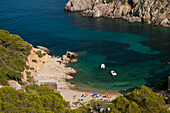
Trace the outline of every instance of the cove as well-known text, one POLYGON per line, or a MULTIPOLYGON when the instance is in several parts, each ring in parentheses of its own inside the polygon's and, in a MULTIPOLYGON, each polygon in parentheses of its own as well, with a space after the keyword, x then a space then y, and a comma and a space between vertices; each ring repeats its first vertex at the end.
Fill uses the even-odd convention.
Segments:
POLYGON ((141 23, 129 23, 123 20, 119 19, 98 18, 84 17, 78 12, 68 12, 63 10, 64 7, 67 0, 49 0, 51 1, 41 0, 37 1, 31 0, 14 0, 0 0, 0 29, 8 30, 10 33, 19 34, 22 38, 35 46, 40 45, 48 47, 52 51, 51 55, 63 55, 67 50, 81 53, 76 64, 69 64, 79 72, 74 75, 74 79, 70 81, 76 84, 77 88, 80 90, 85 90, 94 91, 94 90, 106 92, 119 92, 123 89, 131 90, 142 85, 152 86, 170 71, 170 66, 166 62, 170 60, 170 29, 141 23), (98 69, 101 63, 106 63, 106 69, 104 70, 98 69), (110 71, 113 70, 119 75, 115 77, 111 76, 110 71))

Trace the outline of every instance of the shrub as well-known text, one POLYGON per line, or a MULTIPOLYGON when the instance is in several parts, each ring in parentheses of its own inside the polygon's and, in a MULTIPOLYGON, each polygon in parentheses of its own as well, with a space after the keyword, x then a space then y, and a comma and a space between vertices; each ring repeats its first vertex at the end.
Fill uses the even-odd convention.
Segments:
POLYGON ((26 65, 26 68, 27 70, 30 69, 30 66, 26 65))
POLYGON ((158 5, 156 8, 157 9, 159 9, 158 5))
POLYGON ((34 68, 32 67, 30 67, 30 70, 34 70, 34 68))
POLYGON ((37 63, 37 60, 35 59, 33 59, 32 62, 37 63))
POLYGON ((40 52, 42 51, 37 51, 36 53, 40 59, 41 58, 45 55, 40 52))
POLYGON ((167 100, 167 104, 170 104, 170 96, 167 100))
POLYGON ((28 76, 31 75, 31 72, 26 71, 26 75, 28 76))
POLYGON ((163 14, 164 12, 164 8, 161 8, 160 12, 163 14))
POLYGON ((165 1, 163 0, 158 0, 163 3, 165 1))
POLYGON ((168 88, 168 78, 170 75, 169 73, 168 75, 162 78, 161 81, 156 84, 154 90, 163 90, 168 88))
POLYGON ((24 84, 21 80, 17 82, 21 85, 25 85, 24 84))
POLYGON ((109 3, 110 1, 111 0, 106 0, 106 3, 109 3))

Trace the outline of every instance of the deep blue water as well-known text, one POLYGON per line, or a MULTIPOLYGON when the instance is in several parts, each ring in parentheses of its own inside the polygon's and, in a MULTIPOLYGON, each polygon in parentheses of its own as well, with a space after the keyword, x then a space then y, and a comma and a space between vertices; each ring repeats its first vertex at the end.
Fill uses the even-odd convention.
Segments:
POLYGON ((53 55, 63 55, 67 50, 72 51, 79 52, 78 63, 70 65, 79 71, 77 74, 73 75, 75 79, 71 81, 76 84, 79 89, 88 90, 115 91, 119 91, 125 88, 129 90, 142 85, 152 86, 170 71, 170 66, 165 62, 170 61, 170 29, 141 23, 129 23, 123 20, 119 19, 98 18, 84 17, 79 13, 69 12, 63 10, 65 4, 68 0, 0 0, 0 29, 8 30, 10 33, 19 34, 22 38, 35 46, 40 45, 45 46, 52 50, 53 55), (98 66, 102 63, 106 63, 106 70, 100 70, 98 66), (112 70, 117 72, 118 76, 114 77, 108 73, 112 70))

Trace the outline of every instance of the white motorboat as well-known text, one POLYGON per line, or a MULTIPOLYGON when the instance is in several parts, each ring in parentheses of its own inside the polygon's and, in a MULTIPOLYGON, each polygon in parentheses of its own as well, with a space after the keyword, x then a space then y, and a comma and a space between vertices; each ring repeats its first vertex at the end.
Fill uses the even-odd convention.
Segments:
POLYGON ((101 64, 100 68, 103 69, 105 69, 105 64, 101 64))
POLYGON ((113 76, 117 76, 117 73, 115 71, 111 71, 111 73, 113 76))

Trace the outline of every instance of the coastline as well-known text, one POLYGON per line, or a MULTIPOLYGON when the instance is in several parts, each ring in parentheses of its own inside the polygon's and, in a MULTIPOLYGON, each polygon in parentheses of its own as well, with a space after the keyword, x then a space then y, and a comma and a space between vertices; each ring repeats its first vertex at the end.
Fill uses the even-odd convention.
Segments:
POLYGON ((95 100, 99 100, 106 101, 110 102, 115 100, 116 98, 117 97, 123 94, 117 93, 107 93, 91 92, 78 90, 69 88, 65 88, 67 89, 63 89, 57 90, 62 96, 64 99, 65 100, 69 102, 70 102, 71 107, 74 109, 74 108, 78 108, 82 104, 89 102, 94 99, 95 100), (94 98, 93 95, 93 94, 97 94, 99 96, 98 98, 94 98), (103 97, 106 96, 108 97, 103 97), (83 96, 84 95, 86 96, 83 96))
MULTIPOLYGON (((94 99, 91 95, 95 94, 93 93, 100 95, 110 95, 109 98, 102 98, 104 97, 94 98, 96 99, 100 99, 104 100, 107 99, 107 101, 113 101, 117 96, 122 95, 121 93, 96 91, 92 91, 80 89, 77 89, 75 85, 68 81, 71 79, 75 79, 69 74, 73 74, 77 72, 66 64, 55 61, 52 60, 52 56, 47 54, 41 58, 37 57, 36 56, 35 51, 41 51, 43 54, 45 51, 35 48, 34 47, 31 51, 31 53, 28 57, 28 62, 26 63, 30 65, 29 66, 34 68, 35 69, 31 71, 32 75, 30 76, 33 76, 35 80, 37 85, 41 86, 45 85, 43 86, 54 86, 56 82, 57 89, 55 90, 60 93, 65 100, 71 102, 70 105, 73 102, 83 103, 88 102, 93 99, 94 99), (32 59, 36 59, 37 61, 37 63, 32 63, 32 59), (81 97, 84 93, 85 96, 85 94, 89 95, 85 98, 81 97), (83 101, 79 101, 79 99, 83 99, 83 101)), ((26 75, 24 75, 25 80, 26 82, 26 75)), ((76 109, 78 107, 79 107, 79 105, 77 106, 76 104, 76 109)), ((71 106, 74 108, 75 106, 71 106)), ((26 71, 27 70, 23 71, 26 72, 26 71)))
POLYGON ((121 18, 131 23, 134 22, 143 22, 147 24, 153 24, 155 25, 169 28, 170 26, 169 10, 170 6, 169 6, 167 1, 163 1, 161 2, 157 0, 150 1, 148 0, 144 1, 140 0, 128 0, 124 1, 100 0, 95 1, 85 0, 77 0, 79 1, 73 0, 68 0, 64 8, 64 10, 67 10, 73 12, 77 12, 75 11, 81 12, 82 16, 89 16, 95 18, 101 17, 112 18, 121 18))

